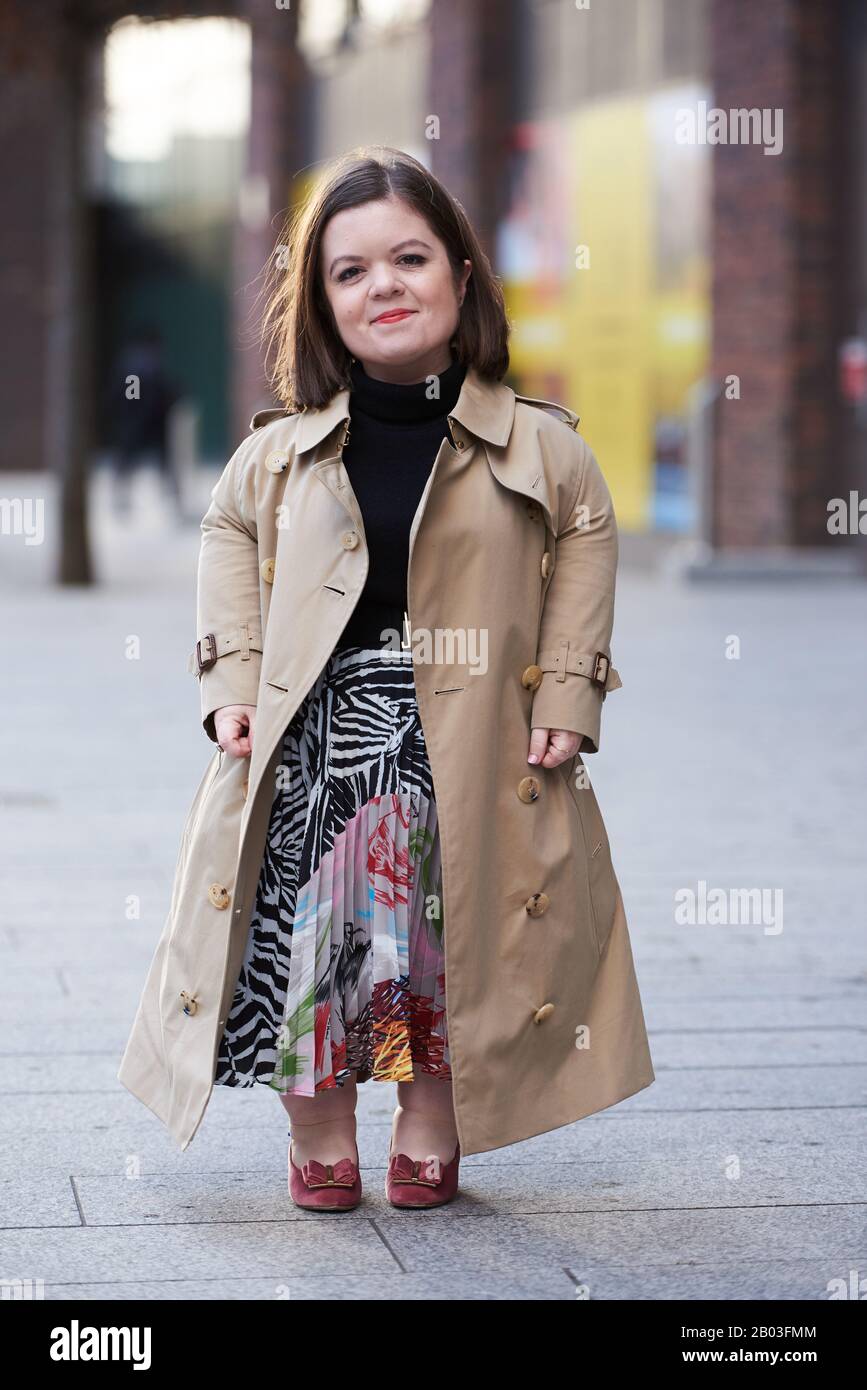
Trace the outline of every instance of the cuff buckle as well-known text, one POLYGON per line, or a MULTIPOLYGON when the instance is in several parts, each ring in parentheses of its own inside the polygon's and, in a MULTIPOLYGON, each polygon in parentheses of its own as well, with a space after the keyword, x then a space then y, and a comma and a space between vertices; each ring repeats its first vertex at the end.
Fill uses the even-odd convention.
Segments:
POLYGON ((600 651, 596 651, 594 659, 594 666, 590 678, 593 683, 603 688, 606 686, 610 667, 610 658, 600 651), (600 675, 600 662, 604 664, 604 671, 600 675))
POLYGON ((207 633, 203 639, 196 641, 196 656, 197 668, 199 676, 215 664, 218 658, 216 637, 214 633, 207 633), (202 655, 202 640, 207 644, 209 653, 205 659, 202 655))

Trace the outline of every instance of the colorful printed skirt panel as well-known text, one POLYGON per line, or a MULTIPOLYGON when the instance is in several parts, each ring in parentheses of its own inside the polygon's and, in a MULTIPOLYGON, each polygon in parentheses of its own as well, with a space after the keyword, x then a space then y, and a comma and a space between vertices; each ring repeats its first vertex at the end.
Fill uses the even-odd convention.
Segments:
POLYGON ((415 1069, 449 1079, 440 844, 433 784, 416 698, 411 652, 348 646, 334 651, 286 730, 244 960, 218 1050, 215 1084, 247 1086, 262 1082, 283 1093, 310 1095, 341 1085, 355 1072, 357 1080, 410 1081, 415 1069))

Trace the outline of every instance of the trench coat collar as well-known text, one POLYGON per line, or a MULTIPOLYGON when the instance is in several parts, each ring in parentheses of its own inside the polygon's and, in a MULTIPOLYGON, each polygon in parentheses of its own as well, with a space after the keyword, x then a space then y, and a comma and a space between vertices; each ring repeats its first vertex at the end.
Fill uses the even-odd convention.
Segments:
MULTIPOLYGON (((515 394, 512 389, 500 382, 494 382, 481 378, 474 367, 468 366, 457 402, 450 414, 473 435, 493 445, 505 448, 512 429, 515 412, 515 394)), ((296 431, 296 454, 300 455, 315 447, 350 416, 349 408, 350 390, 344 387, 323 407, 316 409, 306 409, 301 412, 296 431)))

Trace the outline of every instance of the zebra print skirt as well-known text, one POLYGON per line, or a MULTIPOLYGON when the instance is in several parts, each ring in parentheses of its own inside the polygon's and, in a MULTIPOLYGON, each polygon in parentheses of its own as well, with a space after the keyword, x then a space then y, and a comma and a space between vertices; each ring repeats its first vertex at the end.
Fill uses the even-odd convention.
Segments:
POLYGON ((356 1080, 409 1081, 415 1068, 441 1078, 449 1078, 440 846, 433 782, 417 705, 411 652, 352 646, 334 651, 285 731, 264 853, 244 959, 218 1051, 214 1084, 245 1086, 263 1083, 282 1093, 310 1095, 341 1085, 355 1072, 356 1080))

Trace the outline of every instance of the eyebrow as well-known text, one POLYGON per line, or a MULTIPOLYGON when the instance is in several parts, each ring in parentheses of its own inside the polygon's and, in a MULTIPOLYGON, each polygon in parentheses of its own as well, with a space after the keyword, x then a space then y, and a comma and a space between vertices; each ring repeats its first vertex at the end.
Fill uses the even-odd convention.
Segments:
MULTIPOLYGON (((434 249, 426 242, 417 238, 411 238, 395 245, 390 250, 389 254, 394 254, 402 249, 411 245, 416 245, 424 247, 429 250, 434 249)), ((335 258, 331 263, 329 267, 329 275, 332 273, 336 265, 342 260, 359 261, 365 258, 357 254, 345 254, 335 258)))

